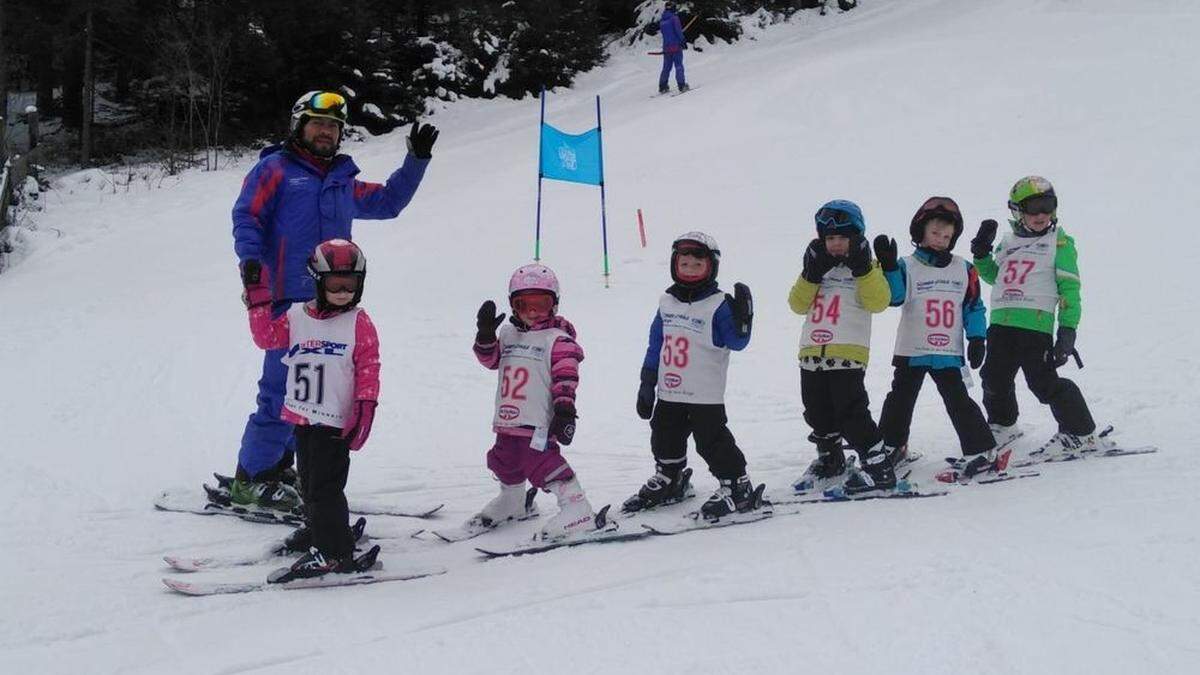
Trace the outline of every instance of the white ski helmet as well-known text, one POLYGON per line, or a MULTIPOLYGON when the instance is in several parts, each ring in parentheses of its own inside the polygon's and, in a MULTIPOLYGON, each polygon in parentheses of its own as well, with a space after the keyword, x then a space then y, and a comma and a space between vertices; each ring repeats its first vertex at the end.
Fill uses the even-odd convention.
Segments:
POLYGON ((716 279, 720 260, 720 250, 715 238, 702 232, 696 231, 691 231, 678 236, 672 244, 671 269, 671 277, 675 283, 685 287, 697 287, 710 283, 716 279), (679 278, 676 269, 676 260, 681 250, 693 250, 700 249, 710 261, 709 272, 706 278, 697 282, 687 282, 679 278))

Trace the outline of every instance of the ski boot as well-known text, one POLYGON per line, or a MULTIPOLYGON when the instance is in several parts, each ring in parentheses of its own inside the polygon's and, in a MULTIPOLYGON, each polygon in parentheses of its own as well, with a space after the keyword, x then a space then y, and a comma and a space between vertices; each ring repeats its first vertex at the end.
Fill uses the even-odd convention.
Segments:
POLYGON ((846 496, 857 496, 875 492, 887 492, 896 488, 897 481, 893 467, 884 449, 882 440, 870 449, 864 452, 860 468, 853 472, 841 488, 846 496))
POLYGON ((468 529, 482 528, 489 529, 512 520, 524 520, 537 515, 537 508, 533 501, 537 491, 526 491, 524 482, 512 485, 502 484, 500 494, 487 503, 480 511, 469 519, 463 527, 468 529))
POLYGON ((577 534, 591 531, 597 528, 596 516, 577 479, 573 477, 566 481, 554 481, 543 488, 555 495, 559 509, 558 513, 547 521, 538 534, 537 539, 546 542, 562 540, 577 534))
POLYGON ((683 93, 687 92, 690 88, 688 84, 686 83, 682 83, 684 84, 679 84, 678 87, 679 93, 683 93))
MULTIPOLYGON (((296 529, 284 539, 283 546, 287 552, 298 553, 306 553, 312 546, 312 536, 311 529, 305 525, 296 529)), ((357 542, 364 537, 366 521, 365 517, 359 517, 355 523, 350 526, 352 540, 357 542)))
POLYGON ((1031 457, 1040 458, 1078 456, 1114 447, 1108 440, 1099 438, 1095 432, 1085 435, 1075 435, 1059 431, 1037 450, 1030 453, 1031 457))
POLYGON ((1002 448, 1010 444, 1017 439, 1023 436, 1023 432, 1018 428, 1016 424, 1006 425, 995 423, 989 423, 989 427, 993 435, 997 448, 1002 448))
POLYGON ((809 435, 808 439, 816 444, 817 456, 800 477, 792 483, 793 491, 798 494, 802 494, 815 490, 820 484, 842 476, 846 472, 847 463, 839 434, 834 434, 819 436, 815 433, 809 435))
POLYGON ((670 90, 668 84, 662 83, 664 84, 660 84, 658 90, 659 94, 664 94, 669 93, 670 90))
POLYGON ((1005 450, 1003 466, 1001 465, 999 452, 994 448, 977 454, 964 455, 962 463, 958 468, 959 480, 967 479, 983 473, 1000 471, 1006 468, 1008 455, 1011 451, 1005 450))
POLYGON ((302 556, 289 567, 277 569, 268 576, 268 583, 284 583, 300 579, 320 577, 330 573, 349 574, 367 571, 376 565, 380 547, 376 545, 358 557, 351 555, 340 558, 325 557, 315 546, 302 556))
POLYGON ((701 507, 699 513, 706 521, 716 521, 736 513, 745 513, 759 509, 763 504, 762 494, 765 486, 761 485, 757 488, 753 485, 746 474, 736 479, 720 479, 718 488, 713 494, 701 507))
POLYGON ((291 514, 301 514, 302 500, 298 492, 292 487, 286 484, 275 480, 255 481, 240 477, 236 477, 229 486, 229 499, 235 505, 256 507, 278 511, 291 514))
POLYGON ((894 469, 900 466, 908 461, 908 447, 906 443, 899 446, 890 446, 885 444, 883 448, 884 453, 887 455, 889 462, 894 469))
POLYGON ((656 474, 649 478, 636 494, 625 501, 622 506, 622 512, 628 514, 678 502, 693 496, 695 492, 691 489, 690 480, 693 471, 689 468, 685 468, 681 471, 677 470, 669 470, 659 464, 656 474))

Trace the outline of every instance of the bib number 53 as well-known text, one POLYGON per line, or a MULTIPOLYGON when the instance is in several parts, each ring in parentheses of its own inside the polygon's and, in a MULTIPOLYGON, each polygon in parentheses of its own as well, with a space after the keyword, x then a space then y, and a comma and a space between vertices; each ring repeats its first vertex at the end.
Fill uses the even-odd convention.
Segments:
POLYGON ((669 337, 664 338, 662 349, 662 363, 666 366, 671 366, 677 368, 684 368, 688 365, 689 359, 689 348, 690 344, 688 338, 683 336, 669 337))

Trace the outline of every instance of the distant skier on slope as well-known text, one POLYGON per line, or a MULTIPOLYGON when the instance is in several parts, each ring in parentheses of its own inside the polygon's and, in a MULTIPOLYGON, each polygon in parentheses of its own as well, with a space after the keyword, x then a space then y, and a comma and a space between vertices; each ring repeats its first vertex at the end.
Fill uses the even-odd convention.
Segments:
POLYGON ((680 92, 686 92, 689 87, 686 82, 682 52, 688 48, 682 25, 679 16, 675 13, 675 2, 666 2, 659 22, 660 32, 662 39, 662 48, 663 64, 659 80, 659 93, 665 93, 669 91, 668 80, 673 67, 677 86, 680 92))
POLYGON ((622 506, 627 513, 682 499, 688 487, 687 456, 688 436, 694 439, 697 451, 719 482, 718 490, 699 508, 702 516, 710 521, 760 508, 761 496, 746 474, 746 459, 728 427, 724 399, 730 352, 744 350, 750 342, 753 317, 752 299, 749 287, 737 282, 733 297, 721 291, 717 279, 721 252, 714 238, 702 232, 687 232, 673 242, 670 263, 672 285, 663 293, 650 329, 649 341, 641 371, 636 410, 640 418, 650 420, 651 445, 656 471, 639 491, 622 506))
POLYGON ((981 278, 991 285, 991 322, 987 338, 988 354, 981 371, 984 404, 995 438, 1001 443, 1018 433, 1016 426, 1018 410, 1014 381, 1018 370, 1022 370, 1029 388, 1041 403, 1049 405, 1059 427, 1054 436, 1032 455, 1049 455, 1095 451, 1105 446, 1078 385, 1056 373, 1075 353, 1076 330, 1081 316, 1081 282, 1074 239, 1058 225, 1056 192, 1049 181, 1039 176, 1028 176, 1018 180, 1009 193, 1010 229, 992 252, 998 225, 995 220, 984 220, 970 246, 981 278), (1054 331, 1056 312, 1058 321, 1056 337, 1054 331))
MULTIPOLYGON (((346 98, 336 92, 314 91, 301 96, 291 108, 290 135, 283 143, 265 148, 244 181, 232 212, 234 245, 244 281, 249 262, 269 271, 273 285, 270 289, 273 316, 282 316, 292 304, 314 298, 314 282, 305 269, 307 258, 321 241, 336 238, 350 239, 353 219, 392 219, 406 207, 418 189, 439 132, 433 126, 414 123, 408 139, 408 156, 384 184, 359 181, 359 170, 350 156, 338 153, 348 115, 346 98)), ((281 360, 283 349, 267 350, 258 387, 256 410, 247 419, 230 494, 232 503, 288 511, 296 510, 300 502, 290 467, 293 445, 291 425, 280 419, 287 370, 281 360)))
POLYGON ((574 437, 576 420, 575 396, 579 380, 579 365, 585 354, 575 339, 575 329, 569 321, 557 314, 560 296, 559 282, 551 269, 543 265, 532 264, 517 268, 509 282, 509 299, 512 316, 508 324, 502 326, 506 314, 497 315, 494 301, 484 301, 477 313, 477 332, 473 350, 482 366, 499 372, 493 426, 497 438, 487 454, 487 465, 501 484, 500 493, 467 522, 464 529, 489 528, 526 516, 525 481, 556 496, 559 512, 545 523, 538 536, 544 541, 556 541, 595 529, 595 515, 572 468, 562 456, 559 445, 570 445, 574 437))

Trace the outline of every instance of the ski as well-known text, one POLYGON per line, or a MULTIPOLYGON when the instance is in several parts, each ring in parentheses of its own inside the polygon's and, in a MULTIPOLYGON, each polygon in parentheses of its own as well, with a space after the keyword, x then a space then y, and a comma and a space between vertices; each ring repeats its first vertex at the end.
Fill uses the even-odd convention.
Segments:
MULTIPOLYGON (((237 555, 191 557, 167 555, 163 557, 164 562, 173 569, 180 572, 194 572, 215 569, 244 566, 251 566, 299 552, 288 549, 285 539, 280 539, 269 545, 261 548, 256 552, 237 555)), ((365 533, 366 519, 361 516, 351 527, 352 536, 356 542, 361 541, 365 533)))
POLYGON ((650 99, 663 98, 673 98, 689 92, 699 87, 699 85, 689 85, 688 89, 684 91, 672 90, 665 92, 659 92, 649 96, 650 99))
POLYGON ((475 548, 487 560, 504 557, 515 557, 542 553, 563 548, 569 548, 587 544, 606 543, 637 540, 651 536, 651 532, 644 530, 625 531, 620 529, 619 522, 608 518, 609 505, 605 505, 595 516, 596 529, 591 531, 560 540, 545 542, 536 540, 505 548, 475 548))
POLYGON ((828 490, 824 494, 816 495, 811 494, 787 496, 776 499, 775 503, 780 505, 858 502, 883 499, 915 499, 937 497, 948 495, 950 491, 946 489, 926 490, 918 489, 916 484, 910 484, 910 488, 904 491, 891 491, 879 493, 868 493, 860 495, 846 495, 839 487, 828 490))
POLYGON ((1014 468, 1022 468, 1044 463, 1054 463, 1065 462, 1095 458, 1105 458, 1152 454, 1156 453, 1160 450, 1155 446, 1137 446, 1139 447, 1126 448, 1118 447, 1105 450, 1083 453, 1066 453, 1043 458, 1026 457, 1014 463, 1014 468))
POLYGON ((423 567, 402 567, 394 569, 382 568, 348 574, 331 573, 320 577, 304 578, 286 582, 272 583, 265 580, 238 582, 221 582, 165 577, 161 580, 170 590, 186 595, 199 596, 281 590, 290 590, 359 585, 392 581, 405 581, 443 574, 448 570, 442 566, 425 566, 423 567))
POLYGON ((351 513, 362 515, 378 515, 427 519, 431 518, 443 508, 445 504, 438 504, 429 508, 398 507, 374 501, 355 499, 349 501, 349 509, 351 513))
MULTIPOLYGON (((773 503, 763 500, 761 508, 743 513, 737 513, 715 520, 706 520, 697 512, 686 514, 679 522, 664 525, 643 523, 642 528, 653 535, 660 536, 672 536, 689 532, 727 527, 757 522, 773 517, 777 512, 773 503)), ((779 515, 788 515, 799 513, 799 509, 791 509, 779 515)))
POLYGON ((538 490, 535 486, 526 491, 525 512, 523 516, 496 522, 486 522, 477 521, 474 517, 459 527, 428 531, 435 537, 446 543, 453 543, 474 538, 503 526, 516 522, 528 520, 538 517, 539 513, 535 500, 538 490))
MULTIPOLYGON (((1050 454, 1034 452, 1014 463, 1014 467, 1021 468, 1046 463, 1066 462, 1094 458, 1107 458, 1157 453, 1159 449, 1155 446, 1146 446, 1124 447, 1115 445, 1106 449, 1084 452, 1071 452, 1050 454)), ((1106 439, 1116 430, 1110 424, 1097 435, 1102 439, 1106 439)))
POLYGON ((978 484, 990 484, 1038 476, 1038 472, 1019 472, 1013 473, 1008 471, 1011 460, 1012 449, 1007 447, 998 454, 992 469, 980 472, 972 476, 964 476, 962 472, 963 463, 961 459, 955 458, 947 458, 947 462, 952 466, 935 474, 935 480, 944 483, 956 483, 961 485, 978 484))
MULTIPOLYGON (((201 499, 194 495, 182 494, 176 491, 167 490, 160 493, 154 500, 155 509, 164 511, 205 515, 224 515, 233 516, 249 522, 286 525, 297 527, 303 524, 303 518, 300 514, 231 504, 225 504, 201 499)), ((206 485, 208 490, 216 490, 206 485)))
MULTIPOLYGON (((443 508, 445 504, 439 504, 429 507, 409 507, 397 506, 379 501, 356 499, 349 499, 348 504, 350 512, 359 515, 380 515, 426 519, 430 518, 443 508)), ((228 493, 234 478, 223 474, 213 473, 218 485, 216 491, 206 485, 206 493, 213 499, 219 501, 228 499, 228 493)))

